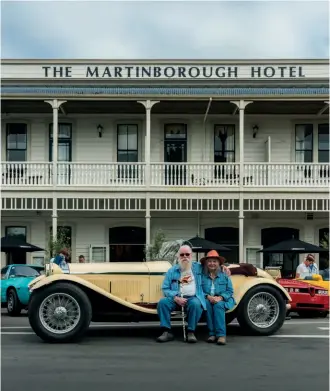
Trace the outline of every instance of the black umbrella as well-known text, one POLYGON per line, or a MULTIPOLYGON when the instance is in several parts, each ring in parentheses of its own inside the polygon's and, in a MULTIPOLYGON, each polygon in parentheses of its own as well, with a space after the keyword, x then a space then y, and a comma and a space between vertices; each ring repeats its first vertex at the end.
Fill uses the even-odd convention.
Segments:
POLYGON ((204 253, 209 251, 214 250, 221 252, 227 252, 232 250, 228 248, 207 240, 198 236, 196 236, 186 241, 186 243, 190 245, 192 247, 192 251, 197 253, 204 252, 204 253))
POLYGON ((270 253, 294 253, 298 254, 311 253, 319 253, 328 252, 329 250, 325 248, 314 245, 297 239, 288 239, 290 240, 283 241, 262 250, 257 251, 259 252, 270 253))
POLYGON ((44 251, 44 249, 26 242, 21 238, 13 236, 7 236, 1 238, 1 252, 7 252, 5 253, 20 251, 27 252, 44 251))

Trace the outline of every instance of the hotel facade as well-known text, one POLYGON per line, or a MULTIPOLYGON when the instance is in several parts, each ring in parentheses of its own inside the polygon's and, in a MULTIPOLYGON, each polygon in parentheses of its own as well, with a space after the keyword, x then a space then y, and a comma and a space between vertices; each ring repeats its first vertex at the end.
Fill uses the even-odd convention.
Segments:
MULTIPOLYGON (((28 242, 46 249, 52 233, 65 230, 70 238, 73 263, 83 254, 87 262, 142 261, 144 246, 152 244, 158 229, 162 230, 168 240, 185 239, 198 235, 231 248, 232 252, 224 254, 230 262, 250 262, 262 267, 272 264, 281 265, 287 274, 295 267, 285 255, 259 255, 258 250, 293 237, 318 245, 329 229, 329 66, 326 60, 185 61, 25 60, 2 60, 1 199, 1 235, 22 235, 28 242)), ((25 255, 11 261, 33 263, 42 261, 46 254, 42 252, 25 255)), ((8 262, 8 257, 2 253, 2 266, 8 262)))

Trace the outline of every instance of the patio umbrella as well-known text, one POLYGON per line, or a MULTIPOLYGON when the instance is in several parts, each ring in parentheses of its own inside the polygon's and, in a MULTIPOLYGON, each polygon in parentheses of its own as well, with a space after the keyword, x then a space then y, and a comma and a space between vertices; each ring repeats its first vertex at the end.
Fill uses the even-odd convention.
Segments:
POLYGON ((22 239, 14 236, 6 236, 1 238, 1 252, 9 253, 12 252, 20 251, 27 252, 44 251, 44 249, 26 242, 22 239))
POLYGON ((257 251, 259 252, 270 253, 294 253, 298 254, 311 253, 319 253, 328 252, 329 250, 325 248, 314 245, 297 239, 288 239, 290 240, 283 241, 262 250, 257 251))
POLYGON ((192 248, 193 252, 204 252, 204 253, 209 251, 214 250, 221 252, 227 252, 232 250, 228 248, 207 240, 198 236, 196 236, 188 240, 186 240, 186 243, 190 245, 192 248))

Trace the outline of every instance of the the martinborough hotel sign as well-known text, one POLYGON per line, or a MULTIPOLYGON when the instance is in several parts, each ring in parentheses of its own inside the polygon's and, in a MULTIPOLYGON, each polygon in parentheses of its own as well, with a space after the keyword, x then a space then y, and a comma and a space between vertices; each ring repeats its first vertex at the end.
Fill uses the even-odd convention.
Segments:
POLYGON ((150 65, 146 64, 92 64, 46 64, 2 64, 1 75, 2 79, 110 79, 123 80, 127 79, 162 80, 186 80, 207 79, 211 80, 224 79, 283 79, 328 78, 329 72, 329 67, 325 64, 266 64, 259 65, 257 64, 246 65, 208 64, 198 65, 190 64, 154 64, 150 65))

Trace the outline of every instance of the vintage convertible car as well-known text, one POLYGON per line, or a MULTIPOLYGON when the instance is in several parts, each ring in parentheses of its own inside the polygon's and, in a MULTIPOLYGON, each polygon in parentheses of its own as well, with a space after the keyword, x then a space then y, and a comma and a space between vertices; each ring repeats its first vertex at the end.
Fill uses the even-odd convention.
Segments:
MULTIPOLYGON (((88 329, 91 321, 95 322, 112 321, 120 322, 159 321, 157 314, 157 302, 163 297, 161 286, 166 272, 173 265, 166 261, 137 262, 128 263, 82 264, 74 263, 68 264, 67 270, 63 270, 55 264, 46 264, 46 273, 30 283, 29 322, 35 333, 42 339, 49 342, 67 342, 80 339, 88 329)), ((291 299, 289 293, 266 272, 248 264, 231 265, 232 279, 237 306, 226 314, 228 323, 236 318, 245 333, 257 335, 270 335, 279 330, 282 326, 289 308, 291 299)), ((181 311, 173 312, 173 319, 180 318, 181 311)))

